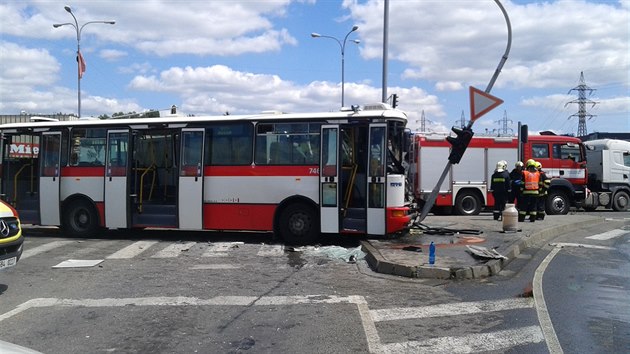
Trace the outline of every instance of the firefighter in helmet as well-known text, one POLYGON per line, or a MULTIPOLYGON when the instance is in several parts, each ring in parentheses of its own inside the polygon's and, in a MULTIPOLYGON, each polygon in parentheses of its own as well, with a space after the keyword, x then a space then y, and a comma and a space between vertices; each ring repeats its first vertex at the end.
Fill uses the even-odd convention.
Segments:
POLYGON ((539 190, 540 174, 536 168, 536 161, 532 159, 526 161, 526 168, 523 172, 521 190, 521 198, 519 201, 519 211, 518 218, 519 222, 525 221, 526 216, 529 216, 529 220, 532 222, 536 222, 537 206, 539 190))
POLYGON ((518 208, 518 200, 520 196, 520 189, 522 180, 522 176, 524 165, 522 161, 516 161, 514 169, 510 173, 510 179, 512 184, 511 187, 511 192, 508 197, 508 203, 514 203, 518 208))
POLYGON ((502 220, 502 212, 505 208, 506 203, 511 190, 511 185, 510 176, 507 170, 507 162, 502 160, 497 163, 496 168, 491 177, 490 193, 492 192, 494 199, 494 203, 493 216, 494 220, 502 220))
POLYGON ((550 185, 551 180, 542 169, 542 165, 540 162, 536 162, 536 168, 539 173, 540 177, 539 184, 539 193, 537 203, 537 209, 536 220, 544 220, 545 216, 546 201, 548 192, 550 185))

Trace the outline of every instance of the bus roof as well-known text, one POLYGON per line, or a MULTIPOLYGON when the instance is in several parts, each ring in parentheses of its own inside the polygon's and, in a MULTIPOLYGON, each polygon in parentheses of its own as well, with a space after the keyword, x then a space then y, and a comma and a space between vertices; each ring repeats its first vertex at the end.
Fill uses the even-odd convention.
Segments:
POLYGON ((139 127, 168 124, 172 127, 182 124, 190 124, 206 122, 221 122, 281 120, 291 121, 310 120, 355 120, 375 118, 399 120, 407 123, 407 115, 402 111, 392 108, 388 104, 376 103, 378 104, 366 105, 363 110, 344 109, 338 112, 294 113, 263 112, 259 114, 245 115, 191 116, 193 117, 170 116, 151 118, 123 118, 101 119, 83 119, 68 121, 42 121, 19 123, 9 123, 0 125, 0 130, 16 130, 38 128, 71 127, 105 126, 118 126, 123 125, 139 127))

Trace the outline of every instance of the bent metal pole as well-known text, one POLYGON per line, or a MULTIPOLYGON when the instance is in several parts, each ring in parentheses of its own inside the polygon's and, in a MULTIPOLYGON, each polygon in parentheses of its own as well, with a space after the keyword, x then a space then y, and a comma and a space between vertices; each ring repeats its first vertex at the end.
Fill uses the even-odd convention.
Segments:
MULTIPOLYGON (((499 7, 505 18, 508 32, 508 40, 506 49, 485 91, 485 92, 489 94, 508 57, 511 46, 512 29, 508 14, 499 0, 494 0, 499 7)), ((448 161, 436 185, 424 205, 419 218, 415 222, 422 222, 426 217, 433 206, 440 188, 452 166, 452 162, 448 161)), ((471 118, 467 125, 467 128, 471 128, 474 122, 471 118)))

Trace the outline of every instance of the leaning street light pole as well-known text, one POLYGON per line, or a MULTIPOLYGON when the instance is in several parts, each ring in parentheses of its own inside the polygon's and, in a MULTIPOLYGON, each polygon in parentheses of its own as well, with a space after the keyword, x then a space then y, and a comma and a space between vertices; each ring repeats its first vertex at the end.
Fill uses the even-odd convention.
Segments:
MULTIPOLYGON (((472 126, 475 120, 471 119, 465 128, 461 129, 453 127, 453 131, 456 133, 457 137, 453 138, 449 136, 447 139, 452 146, 448 161, 436 185, 423 206, 421 213, 417 222, 422 222, 428 214, 433 206, 440 188, 447 175, 450 170, 452 165, 458 163, 463 155, 473 135, 472 126)), ((512 36, 512 31, 510 19, 505 9, 499 0, 493 0, 500 9, 506 22, 507 30, 507 43, 506 48, 496 69, 484 92, 489 94, 495 83, 508 57, 511 48, 512 36)))
POLYGON ((82 56, 80 52, 80 45, 81 35, 83 28, 87 25, 95 23, 105 24, 109 24, 111 25, 115 24, 115 21, 90 21, 85 23, 79 27, 78 22, 70 6, 64 6, 64 9, 74 18, 74 23, 69 23, 53 24, 53 28, 57 28, 68 25, 74 27, 76 32, 77 44, 77 50, 76 54, 77 58, 77 83, 78 88, 77 90, 78 110, 77 114, 80 119, 81 116, 81 80, 83 72, 84 62, 82 56))
MULTIPOLYGON (((311 33, 311 37, 316 38, 327 38, 335 40, 339 44, 341 52, 341 85, 342 89, 341 98, 341 106, 344 107, 345 85, 345 47, 347 39, 350 34, 358 29, 358 25, 354 25, 348 33, 347 33, 342 41, 337 38, 332 36, 322 35, 318 33, 311 33)), ((358 40, 354 39, 350 41, 358 44, 361 42, 358 40)))

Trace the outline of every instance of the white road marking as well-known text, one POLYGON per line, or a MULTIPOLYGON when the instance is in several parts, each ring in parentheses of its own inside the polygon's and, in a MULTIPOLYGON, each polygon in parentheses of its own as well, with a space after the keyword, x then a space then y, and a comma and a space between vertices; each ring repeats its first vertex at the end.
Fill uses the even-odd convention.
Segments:
POLYGON ((184 243, 175 243, 154 254, 151 258, 173 258, 178 256, 184 251, 188 250, 196 244, 196 242, 188 242, 184 243))
POLYGON ((208 248, 201 257, 223 257, 228 256, 228 251, 235 248, 238 248, 239 246, 244 244, 244 242, 219 242, 210 244, 208 248))
POLYGON ((369 308, 367 303, 363 297, 363 301, 357 304, 358 309, 361 320, 368 345, 368 349, 370 353, 383 353, 383 347, 381 343, 380 337, 376 328, 375 322, 371 316, 369 308))
POLYGON ((513 329, 484 333, 476 333, 463 336, 456 336, 434 338, 421 341, 413 341, 387 344, 383 345, 383 352, 388 353, 466 353, 486 351, 498 351, 520 345, 534 343, 539 343, 545 340, 538 325, 513 329))
POLYGON ((586 237, 585 236, 586 239, 603 240, 607 240, 621 236, 625 234, 630 233, 630 231, 626 230, 616 229, 617 230, 613 230, 598 234, 586 237))
POLYGON ((41 253, 49 251, 56 248, 64 246, 68 244, 74 243, 76 241, 54 241, 38 246, 34 248, 26 248, 22 254, 21 259, 28 258, 41 253))
POLYGON ((293 305, 304 304, 331 304, 346 303, 355 304, 359 302, 365 302, 364 296, 347 296, 325 295, 311 295, 303 296, 298 295, 294 296, 268 296, 262 297, 254 302, 253 305, 268 306, 293 305))
POLYGON ((372 318, 375 322, 405 319, 424 318, 448 316, 464 315, 489 312, 510 310, 528 308, 532 308, 534 305, 533 300, 529 298, 515 298, 513 299, 508 299, 489 301, 450 303, 420 307, 398 308, 371 310, 370 313, 372 318))
POLYGON ((551 320, 549 314, 544 297, 542 283, 544 272, 551 261, 554 257, 561 249, 560 247, 554 247, 545 259, 541 263, 535 272, 533 282, 533 291, 535 304, 540 324, 548 349, 551 354, 559 354, 563 352, 551 320))
POLYGON ((138 241, 106 257, 108 259, 129 259, 134 257, 140 254, 158 242, 159 241, 138 241))
POLYGON ((262 244, 264 245, 261 245, 257 254, 258 256, 269 257, 276 257, 284 255, 285 250, 283 245, 268 245, 262 244))
POLYGON ((199 264, 201 265, 196 265, 189 268, 189 269, 194 270, 217 270, 234 269, 238 269, 243 268, 239 265, 225 264, 199 264))
POLYGON ((302 304, 319 304, 326 303, 330 304, 347 303, 351 304, 362 303, 366 303, 365 299, 361 296, 346 296, 311 295, 307 296, 270 296, 266 297, 246 296, 219 296, 207 299, 201 299, 194 297, 156 297, 122 298, 84 299, 35 298, 18 305, 15 309, 0 315, 0 322, 29 309, 36 308, 59 306, 66 307, 119 307, 131 305, 140 306, 261 306, 297 305, 302 304))
MULTIPOLYGON (((395 313, 400 313, 401 309, 394 309, 388 313, 384 310, 370 311, 366 299, 359 295, 346 296, 326 295, 308 295, 306 296, 220 296, 207 299, 192 297, 151 297, 129 298, 79 299, 37 298, 24 302, 12 310, 0 315, 0 322, 32 308, 53 307, 121 307, 130 305, 141 306, 276 306, 326 304, 351 304, 357 306, 368 347, 370 353, 398 353, 421 352, 466 353, 473 351, 496 351, 520 345, 543 342, 545 338, 539 326, 535 326, 485 333, 478 333, 455 337, 443 337, 417 341, 382 344, 374 322, 379 321, 394 320, 390 317, 395 313)), ((455 304, 456 311, 446 311, 445 309, 432 313, 424 311, 423 317, 438 315, 465 314, 481 311, 494 311, 532 307, 530 299, 507 300, 472 302, 455 304), (466 306, 474 307, 472 311, 460 310, 466 306)))
POLYGON ((552 243, 549 245, 556 247, 561 247, 559 248, 566 247, 570 247, 585 248, 594 249, 609 250, 613 250, 616 248, 611 247, 595 245, 586 244, 574 243, 552 243))

